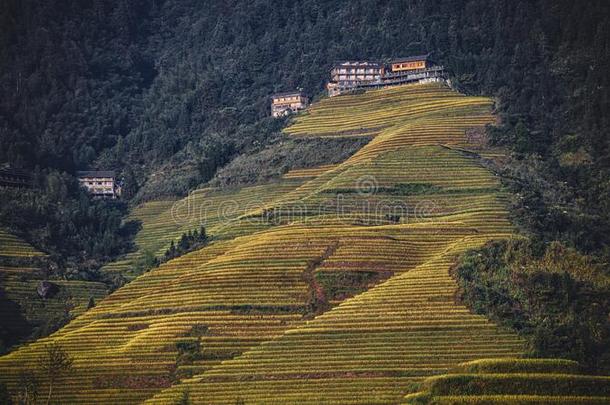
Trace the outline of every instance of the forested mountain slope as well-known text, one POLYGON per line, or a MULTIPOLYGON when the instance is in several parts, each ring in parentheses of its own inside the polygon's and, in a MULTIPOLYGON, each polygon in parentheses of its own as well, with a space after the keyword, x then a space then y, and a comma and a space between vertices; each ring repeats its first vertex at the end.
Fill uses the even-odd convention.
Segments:
MULTIPOLYGON (((24 347, 0 359, 3 381, 16 392, 20 368, 36 368, 36 359, 49 341, 59 344, 75 358, 75 372, 54 389, 63 402, 137 402, 151 397, 153 402, 171 403, 188 390, 194 402, 225 403, 280 400, 317 403, 324 398, 339 403, 395 403, 408 392, 411 383, 431 374, 442 373, 461 362, 484 357, 518 356, 524 351, 522 338, 507 330, 503 330, 453 300, 457 286, 448 273, 457 254, 494 238, 509 237, 515 231, 508 220, 500 181, 461 148, 483 148, 465 137, 467 131, 495 122, 490 99, 463 96, 439 84, 400 87, 325 100, 314 106, 285 131, 292 137, 337 135, 353 127, 378 130, 372 141, 344 163, 284 180, 292 186, 264 201, 249 192, 250 200, 228 194, 218 200, 218 207, 248 207, 248 211, 233 218, 209 218, 217 240, 205 248, 169 262, 135 279, 50 337, 24 347)), ((201 212, 205 199, 190 205, 194 212, 201 212)))
MULTIPOLYGON (((8 304, 2 318, 42 320, 37 301, 28 313, 14 304, 27 301, 40 277, 75 286, 74 302, 66 307, 49 301, 45 314, 64 313, 56 326, 93 307, 57 333, 0 358, 0 377, 14 394, 30 384, 48 343, 57 343, 74 357, 75 372, 53 394, 61 402, 168 402, 189 396, 198 401, 265 401, 270 392, 287 401, 327 397, 344 404, 350 391, 357 402, 397 402, 416 387, 411 384, 473 358, 513 356, 523 353, 575 358, 591 369, 610 366, 610 205, 609 91, 610 5, 607 1, 499 0, 316 0, 294 3, 282 1, 72 0, 6 0, 0 6, 0 163, 32 173, 32 188, 0 187, 0 275, 8 304), (454 91, 435 85, 398 88, 330 99, 320 97, 331 66, 337 60, 385 59, 427 52, 447 69, 454 91), (124 185, 122 200, 91 200, 73 175, 80 169, 116 170, 124 185), (300 87, 317 102, 295 120, 269 118, 269 94, 300 87), (205 224, 207 246, 146 272, 174 241, 205 224), (435 357, 420 358, 419 330, 435 357), (528 238, 491 243, 487 241, 514 236, 518 230, 528 238), (398 357, 384 354, 386 340, 397 347, 398 357), (352 328, 354 318, 371 330, 352 328), (465 348, 462 337, 477 343, 465 348), (296 354, 287 362, 285 348, 296 354), (107 289, 116 291, 101 303, 107 289), (308 338, 325 345, 315 349, 308 338)), ((41 391, 49 383, 38 375, 41 391)))
MULTIPOLYGON (((315 1, 288 3, 281 1, 221 1, 127 0, 101 1, 51 0, 42 4, 29 0, 5 0, 0 6, 0 87, 4 96, 0 102, 0 162, 30 169, 40 168, 42 177, 58 171, 90 168, 117 169, 125 182, 125 198, 142 200, 181 196, 213 177, 219 167, 236 158, 262 150, 283 125, 267 119, 269 93, 301 87, 311 96, 319 94, 335 59, 379 59, 429 52, 448 69, 456 86, 466 92, 497 97, 504 124, 493 138, 520 153, 511 173, 525 199, 521 222, 546 239, 562 238, 589 252, 604 253, 608 232, 608 141, 608 74, 608 2, 601 0, 579 3, 571 1, 446 0, 440 1, 363 0, 315 1)), ((58 248, 35 239, 40 219, 23 224, 4 214, 1 221, 45 251, 58 248)), ((68 254, 75 257, 85 251, 85 259, 78 259, 79 271, 87 271, 81 262, 93 258, 102 262, 121 252, 115 247, 101 257, 92 247, 72 247, 68 254)), ((111 243, 119 230, 109 225, 97 230, 94 243, 104 238, 111 243)), ((66 223, 79 229, 86 226, 66 214, 66 223)), ((39 206, 53 206, 53 199, 39 198, 39 206)), ((53 183, 70 184, 68 178, 53 176, 53 183)), ((71 189, 65 197, 78 201, 78 194, 71 189)), ((41 186, 44 195, 53 192, 41 186)))

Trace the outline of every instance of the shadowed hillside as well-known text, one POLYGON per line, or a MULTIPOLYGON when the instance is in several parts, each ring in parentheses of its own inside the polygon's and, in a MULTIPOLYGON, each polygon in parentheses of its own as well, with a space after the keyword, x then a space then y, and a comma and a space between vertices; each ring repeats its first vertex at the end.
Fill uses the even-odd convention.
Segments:
POLYGON ((47 256, 16 236, 0 229, 0 352, 4 352, 12 346, 26 340, 48 335, 70 320, 86 311, 88 307, 108 294, 107 286, 100 282, 77 280, 51 279, 52 286, 48 294, 41 296, 38 290, 43 280, 48 280, 46 265, 47 256))

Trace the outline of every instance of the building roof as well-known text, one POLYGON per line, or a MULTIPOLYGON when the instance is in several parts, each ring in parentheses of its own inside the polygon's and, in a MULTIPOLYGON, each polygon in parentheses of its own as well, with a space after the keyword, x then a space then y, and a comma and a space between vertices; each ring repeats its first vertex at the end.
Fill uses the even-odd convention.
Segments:
POLYGON ((115 177, 115 172, 113 171, 79 171, 75 174, 80 178, 100 178, 115 177))
POLYGON ((377 61, 338 61, 333 64, 333 68, 344 66, 353 66, 372 67, 376 67, 380 68, 383 67, 383 64, 377 61))
POLYGON ((6 176, 17 177, 26 179, 30 179, 31 178, 31 174, 25 170, 8 167, 0 167, 0 175, 6 176))
POLYGON ((425 54, 427 55, 418 55, 405 57, 401 58, 393 59, 390 63, 412 62, 415 61, 430 60, 430 54, 425 54))
POLYGON ((285 92, 272 94, 271 97, 274 98, 290 96, 303 96, 303 93, 300 91, 293 91, 291 92, 285 92))

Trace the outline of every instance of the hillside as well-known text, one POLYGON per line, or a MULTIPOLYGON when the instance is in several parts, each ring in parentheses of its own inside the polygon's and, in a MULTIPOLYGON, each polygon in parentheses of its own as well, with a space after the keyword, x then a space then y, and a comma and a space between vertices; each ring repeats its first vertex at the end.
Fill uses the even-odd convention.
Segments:
POLYGON ((446 372, 459 363, 484 357, 514 357, 523 353, 523 341, 510 331, 503 330, 454 301, 456 285, 447 272, 457 254, 494 238, 510 237, 513 233, 504 204, 504 193, 497 178, 463 148, 481 149, 466 136, 474 129, 495 122, 490 99, 463 96, 440 85, 415 85, 323 100, 295 120, 285 131, 290 137, 354 136, 353 130, 375 136, 372 141, 345 162, 316 170, 292 172, 278 183, 228 193, 205 190, 177 203, 147 203, 138 211, 150 213, 137 239, 154 251, 164 248, 161 240, 199 223, 201 211, 214 241, 209 246, 169 262, 133 280, 55 334, 0 358, 1 378, 13 392, 17 389, 19 369, 32 368, 45 344, 56 341, 75 358, 75 372, 56 389, 57 400, 68 403, 117 402, 135 403, 146 399, 166 404, 188 392, 195 402, 224 403, 277 400, 317 403, 322 399, 339 403, 395 403, 409 391, 410 384, 427 376, 446 372), (184 220, 177 226, 171 218, 184 220))
POLYGON ((51 280, 58 289, 55 293, 44 298, 36 292, 42 280, 49 280, 43 267, 47 256, 16 236, 0 229, 0 349, 2 353, 11 346, 24 340, 47 335, 68 320, 85 312, 91 299, 95 302, 107 295, 107 286, 102 283, 89 281, 57 279, 51 280))
MULTIPOLYGON (((606 256, 610 223, 606 196, 610 189, 609 177, 608 108, 608 1, 590 0, 586 4, 565 0, 444 0, 440 1, 314 0, 296 3, 262 0, 212 1, 204 7, 196 0, 119 0, 84 2, 77 0, 48 0, 42 6, 35 0, 6 0, 0 4, 0 59, 13 62, 0 64, 0 87, 5 95, 0 102, 0 163, 33 172, 38 187, 34 193, 0 192, 0 222, 40 250, 66 259, 82 279, 100 279, 96 269, 129 250, 129 232, 115 225, 126 212, 121 208, 100 204, 84 209, 74 176, 77 170, 114 170, 124 182, 123 198, 132 205, 153 200, 174 200, 204 186, 228 165, 269 149, 285 122, 269 119, 269 94, 302 88, 309 97, 322 93, 330 67, 338 60, 386 60, 429 52, 449 73, 454 87, 468 94, 493 96, 503 125, 493 132, 492 140, 515 152, 510 175, 517 180, 516 190, 523 196, 520 222, 543 241, 562 240, 588 254, 606 256), (83 221, 83 212, 99 211, 83 221)), ((249 163, 250 172, 278 173, 278 160, 269 155, 258 165, 249 163)))

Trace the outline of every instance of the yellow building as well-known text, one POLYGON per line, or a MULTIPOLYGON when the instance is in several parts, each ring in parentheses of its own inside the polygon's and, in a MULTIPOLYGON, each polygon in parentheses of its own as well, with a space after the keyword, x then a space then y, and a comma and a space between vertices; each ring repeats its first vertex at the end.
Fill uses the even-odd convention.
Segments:
POLYGON ((283 116, 307 108, 309 100, 299 90, 294 92, 278 93, 271 96, 272 100, 271 108, 272 116, 277 117, 283 116))
POLYGON ((416 70, 428 68, 430 64, 429 55, 420 55, 418 56, 414 56, 396 59, 391 62, 391 72, 399 72, 416 70))

